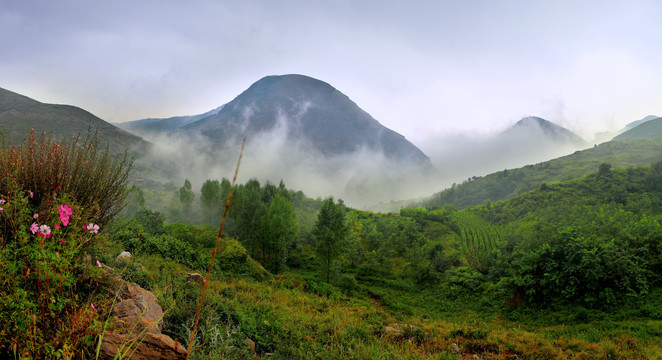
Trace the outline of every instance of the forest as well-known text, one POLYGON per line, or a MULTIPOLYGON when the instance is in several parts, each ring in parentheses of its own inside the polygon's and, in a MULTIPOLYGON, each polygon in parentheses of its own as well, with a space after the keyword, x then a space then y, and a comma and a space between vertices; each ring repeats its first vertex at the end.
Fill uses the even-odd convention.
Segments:
MULTIPOLYGON (((602 162, 590 174, 566 181, 542 182, 533 189, 502 200, 464 207, 452 205, 404 208, 396 213, 375 213, 353 209, 333 197, 313 199, 281 182, 277 185, 253 179, 233 187, 227 178, 206 180, 198 190, 186 179, 183 184, 152 187, 129 185, 131 161, 99 150, 93 137, 60 144, 34 134, 21 144, 2 148, 0 162, 0 356, 12 358, 99 358, 101 343, 115 325, 111 318, 117 297, 106 270, 109 265, 118 276, 153 293, 164 310, 162 332, 190 350, 191 359, 660 359, 662 354, 662 160, 644 166, 617 168, 602 162), (204 287, 193 284, 184 274, 207 274, 211 274, 204 287), (223 234, 217 235, 227 202, 229 206, 223 234), (116 257, 125 250, 131 253, 130 261, 117 263, 116 257), (213 264, 209 263, 218 240, 220 247, 213 264), (199 311, 197 307, 204 289, 208 291, 199 311), (191 337, 198 312, 199 322, 195 336, 191 337)), ((117 358, 129 358, 141 344, 131 339, 117 358)))

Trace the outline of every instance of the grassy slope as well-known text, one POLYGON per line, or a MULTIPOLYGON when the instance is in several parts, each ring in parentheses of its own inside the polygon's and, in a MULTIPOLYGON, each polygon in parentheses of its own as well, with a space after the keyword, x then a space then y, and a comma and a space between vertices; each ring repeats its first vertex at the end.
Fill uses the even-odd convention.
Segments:
POLYGON ((24 140, 32 128, 38 133, 44 132, 56 138, 70 138, 78 134, 87 135, 89 131, 97 131, 101 146, 109 145, 112 153, 120 153, 126 149, 139 150, 144 149, 150 145, 142 139, 110 124, 90 113, 80 108, 68 105, 45 104, 7 90, 0 88, 0 129, 9 143, 17 143, 24 140))
POLYGON ((553 183, 575 179, 596 171, 601 163, 609 163, 615 168, 623 168, 631 166, 649 166, 652 162, 662 159, 662 141, 658 139, 636 139, 634 140, 613 141, 582 151, 578 151, 573 154, 538 164, 511 170, 506 170, 465 182, 455 187, 436 194, 419 204, 427 208, 439 208, 451 204, 459 208, 483 204, 489 200, 494 201, 507 199, 539 187, 544 182, 553 183))
POLYGON ((619 140, 639 139, 644 138, 648 139, 653 138, 658 138, 658 139, 662 137, 662 118, 658 118, 656 119, 647 121, 631 129, 626 132, 615 137, 614 140, 619 140))

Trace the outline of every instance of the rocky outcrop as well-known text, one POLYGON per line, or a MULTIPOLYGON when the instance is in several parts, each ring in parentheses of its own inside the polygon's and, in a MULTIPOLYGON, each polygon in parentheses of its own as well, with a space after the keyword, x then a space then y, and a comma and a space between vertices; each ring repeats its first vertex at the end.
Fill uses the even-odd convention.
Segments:
POLYGON ((122 280, 109 270, 108 275, 115 278, 117 300, 112 310, 111 329, 103 334, 102 342, 99 359, 106 360, 114 359, 119 352, 123 358, 138 360, 178 359, 185 359, 187 353, 185 348, 175 340, 161 333, 163 326, 162 320, 164 313, 157 300, 155 295, 139 286, 122 280))

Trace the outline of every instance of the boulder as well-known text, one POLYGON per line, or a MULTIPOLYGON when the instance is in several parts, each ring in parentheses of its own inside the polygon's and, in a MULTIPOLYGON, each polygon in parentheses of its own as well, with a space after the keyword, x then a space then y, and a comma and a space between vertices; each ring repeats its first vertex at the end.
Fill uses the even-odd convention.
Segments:
POLYGON ((187 281, 192 281, 196 283, 201 286, 205 284, 206 280, 204 279, 206 278, 201 275, 197 273, 187 273, 186 275, 187 281))
POLYGON ((146 333, 140 337, 137 333, 132 335, 109 333, 104 333, 99 359, 114 359, 116 355, 121 351, 122 355, 117 358, 129 358, 133 360, 155 360, 178 359, 185 359, 187 351, 181 344, 167 336, 162 334, 146 333))
POLYGON ((130 252, 126 251, 124 251, 118 255, 114 261, 114 264, 119 266, 120 265, 127 264, 130 262, 131 258, 132 257, 130 252))
POLYGON ((179 342, 161 333, 163 326, 162 320, 164 313, 157 300, 156 296, 138 285, 127 282, 118 278, 115 290, 118 298, 112 310, 111 329, 103 334, 99 359, 104 360, 119 358, 129 358, 137 360, 179 359, 185 359, 187 351, 179 342), (132 351, 133 355, 129 357, 132 351))

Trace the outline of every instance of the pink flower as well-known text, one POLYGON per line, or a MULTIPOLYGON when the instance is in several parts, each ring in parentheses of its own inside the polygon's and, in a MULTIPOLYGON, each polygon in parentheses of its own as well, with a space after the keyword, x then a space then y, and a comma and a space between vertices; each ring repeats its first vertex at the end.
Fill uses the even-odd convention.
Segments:
POLYGON ((59 224, 55 224, 57 225, 54 225, 54 229, 60 229, 61 228, 59 224))
POLYGON ((38 213, 36 213, 33 215, 33 219, 37 219, 38 217, 38 213))
POLYGON ((49 226, 45 225, 41 225, 39 228, 39 233, 38 231, 37 236, 46 237, 46 238, 51 237, 51 230, 49 226))
POLYGON ((69 216, 72 215, 72 210, 68 205, 64 204, 65 205, 61 205, 59 209, 59 213, 61 221, 64 226, 67 226, 69 222, 69 216))
POLYGON ((39 230, 39 227, 37 223, 35 222, 33 222, 30 228, 30 229, 33 235, 34 234, 39 230))
POLYGON ((2 199, 0 199, 0 205, 7 203, 6 202, 6 200, 2 199))
POLYGON ((95 224, 91 223, 89 224, 88 224, 86 229, 90 231, 90 233, 97 234, 98 234, 99 226, 95 224))
POLYGON ((30 198, 33 198, 33 194, 34 196, 33 192, 30 192, 30 196, 29 194, 30 198))
POLYGON ((90 307, 94 310, 96 310, 96 309, 93 303, 90 303, 90 307))
POLYGON ((100 264, 99 260, 96 260, 97 265, 98 267, 102 267, 101 262, 100 264))

